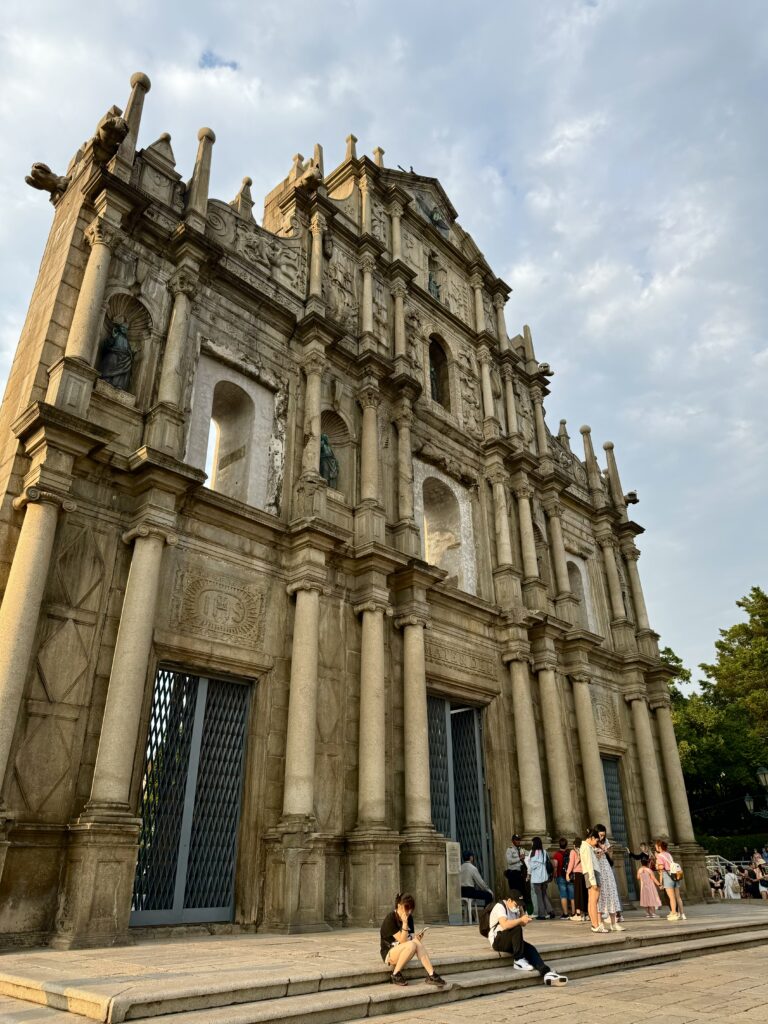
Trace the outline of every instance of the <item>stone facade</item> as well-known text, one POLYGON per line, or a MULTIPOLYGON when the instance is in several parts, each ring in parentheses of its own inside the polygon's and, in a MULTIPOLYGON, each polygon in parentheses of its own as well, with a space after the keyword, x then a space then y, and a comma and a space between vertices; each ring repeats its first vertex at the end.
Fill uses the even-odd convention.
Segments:
POLYGON ((584 460, 572 453, 564 423, 552 435, 543 414, 551 368, 537 361, 529 328, 509 338, 503 311, 510 288, 492 273, 437 180, 384 167, 381 149, 368 160, 349 136, 344 162, 326 175, 320 146, 267 196, 262 226, 253 219, 249 178, 229 204, 208 196, 214 133, 202 128, 190 183, 178 172, 168 134, 139 150, 139 127, 149 79, 137 73, 125 111, 112 106, 63 176, 33 169, 32 180, 51 194, 54 220, 0 413, 0 742, 0 930, 6 943, 47 941, 66 947, 127 938, 142 824, 161 763, 150 724, 159 676, 237 682, 248 689, 236 814, 231 920, 243 926, 297 930, 379 922, 398 887, 416 890, 426 920, 447 920, 445 837, 433 825, 428 696, 480 712, 490 855, 486 865, 499 892, 509 834, 553 838, 611 818, 601 756, 617 762, 629 843, 667 835, 686 866, 689 894, 706 890, 701 850, 695 845, 657 645, 643 602, 634 540, 643 529, 630 519, 610 443, 604 472, 583 426, 584 460))

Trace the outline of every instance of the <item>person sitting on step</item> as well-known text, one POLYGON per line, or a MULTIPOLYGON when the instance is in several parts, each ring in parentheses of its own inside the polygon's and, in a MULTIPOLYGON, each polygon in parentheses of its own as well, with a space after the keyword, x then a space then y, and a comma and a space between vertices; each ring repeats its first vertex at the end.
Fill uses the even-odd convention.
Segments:
POLYGON ((473 900, 482 901, 485 907, 493 900, 493 894, 480 874, 474 862, 474 854, 470 851, 465 851, 463 855, 463 862, 460 868, 460 875, 461 897, 473 900))
POLYGON ((532 919, 525 911, 522 894, 517 890, 512 890, 508 898, 496 903, 490 913, 488 940, 491 946, 496 952, 510 954, 514 959, 514 969, 525 972, 538 971, 547 986, 562 986, 568 983, 567 977, 559 974, 553 970, 544 962, 535 946, 525 941, 523 937, 523 929, 532 919))
POLYGON ((418 932, 414 930, 413 911, 415 907, 415 899, 410 893, 398 893, 395 898, 394 910, 387 915, 382 923, 380 931, 380 949, 382 959, 386 965, 392 967, 391 982, 404 987, 408 983, 401 972, 413 957, 417 957, 427 973, 426 983, 441 987, 446 984, 444 979, 437 974, 422 943, 425 928, 418 932))

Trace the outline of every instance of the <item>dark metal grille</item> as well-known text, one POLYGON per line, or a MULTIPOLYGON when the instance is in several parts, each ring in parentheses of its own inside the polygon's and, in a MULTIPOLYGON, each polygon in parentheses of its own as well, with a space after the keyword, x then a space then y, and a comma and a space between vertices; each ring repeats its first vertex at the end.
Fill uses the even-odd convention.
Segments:
POLYGON ((232 899, 236 850, 237 828, 239 816, 248 688, 236 683, 218 682, 209 684, 197 780, 184 906, 202 908, 227 907, 232 899))
POLYGON ((464 850, 470 850, 474 853, 476 866, 482 875, 486 867, 482 761, 479 745, 479 713, 474 709, 453 710, 451 715, 453 748, 453 768, 456 809, 456 837, 464 850))
POLYGON ((131 916, 131 924, 155 924, 232 919, 237 830, 242 784, 244 743, 249 687, 235 683, 212 680, 160 669, 155 682, 142 786, 141 808, 142 820, 131 916))
POLYGON ((173 908, 176 873, 197 691, 197 679, 185 674, 161 670, 156 679, 151 712, 141 796, 141 828, 132 907, 132 911, 163 910, 173 908))
POLYGON ((431 804, 432 821, 435 828, 447 837, 451 837, 451 790, 448 721, 448 703, 443 699, 429 696, 428 701, 428 730, 431 804))
MULTIPOLYGON (((628 838, 621 786, 618 760, 613 758, 601 757, 607 795, 609 811, 613 836, 618 845, 628 848, 628 838)), ((635 899, 635 879, 633 867, 634 863, 629 857, 624 857, 624 863, 629 898, 635 899)))

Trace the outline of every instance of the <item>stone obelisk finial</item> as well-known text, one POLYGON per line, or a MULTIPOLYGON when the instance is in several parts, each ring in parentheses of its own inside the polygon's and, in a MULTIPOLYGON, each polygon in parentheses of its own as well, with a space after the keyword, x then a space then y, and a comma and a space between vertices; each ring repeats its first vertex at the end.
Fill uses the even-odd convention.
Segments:
POLYGON ((215 134, 212 129, 205 127, 199 130, 198 135, 199 144, 194 167, 188 190, 185 217, 186 223, 204 233, 206 223, 212 152, 212 147, 215 141, 215 134))

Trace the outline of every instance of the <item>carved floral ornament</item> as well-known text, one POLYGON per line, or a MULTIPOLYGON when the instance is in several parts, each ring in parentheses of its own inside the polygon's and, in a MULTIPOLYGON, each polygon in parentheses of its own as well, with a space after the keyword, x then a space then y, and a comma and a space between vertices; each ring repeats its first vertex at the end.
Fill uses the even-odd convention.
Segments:
POLYGON ((307 377, 314 375, 322 376, 327 364, 326 356, 319 352, 310 352, 302 359, 301 364, 303 370, 307 377))
POLYGON ((623 548, 621 549, 622 553, 626 559, 637 562, 641 554, 640 550, 633 546, 631 547, 623 548))
POLYGON ((118 228, 101 217, 98 217, 92 222, 85 231, 84 236, 90 246, 103 245, 111 249, 115 247, 123 236, 118 228))
POLYGON ((314 235, 322 234, 327 228, 327 220, 321 213, 317 212, 312 215, 310 223, 310 230, 313 236, 314 235))
POLYGON ((392 285, 390 290, 393 297, 405 299, 408 294, 408 289, 406 285, 402 280, 398 279, 392 285))
POLYGON ((533 490, 530 486, 524 485, 513 489, 513 493, 518 500, 531 500, 535 494, 533 490))
POLYGON ((368 274, 372 275, 375 271, 376 267, 376 259, 369 253, 365 253, 360 259, 360 267, 363 274, 368 274))
POLYGON ((492 301, 494 308, 498 310, 503 309, 506 304, 506 300, 501 293, 496 293, 493 297, 492 301))
POLYGON ((555 518, 561 518, 563 513, 563 507, 561 503, 557 501, 551 501, 544 504, 544 509, 547 515, 550 519, 555 518))
POLYGON ((358 401, 362 408, 377 408, 380 403, 381 397, 378 386, 375 382, 368 382, 358 391, 357 396, 358 401))
POLYGON ((62 511, 70 513, 77 510, 77 505, 75 501, 68 497, 55 492, 33 486, 30 486, 14 499, 12 505, 15 510, 22 511, 29 503, 49 503, 60 507, 62 511))
POLYGON ((173 275, 168 283, 168 287, 174 298, 180 294, 190 298, 194 297, 198 282, 197 274, 187 267, 180 267, 173 275))

